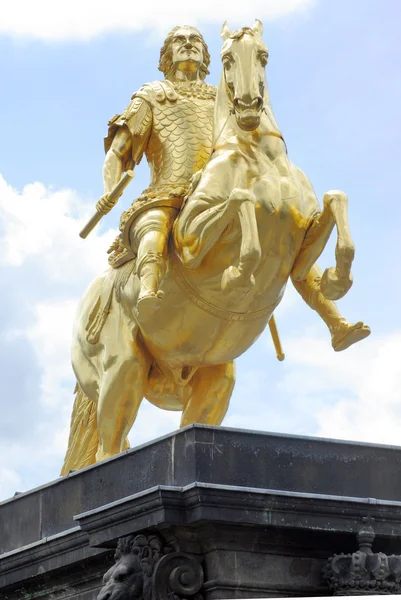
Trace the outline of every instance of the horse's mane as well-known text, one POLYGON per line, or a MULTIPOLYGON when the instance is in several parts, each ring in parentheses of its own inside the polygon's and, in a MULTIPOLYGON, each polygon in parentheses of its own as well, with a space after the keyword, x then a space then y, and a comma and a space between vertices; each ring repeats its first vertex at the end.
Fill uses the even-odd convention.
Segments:
POLYGON ((256 33, 252 28, 248 27, 243 27, 239 29, 238 29, 231 33, 227 39, 232 39, 236 40, 241 38, 242 37, 246 34, 248 34, 254 36, 256 35, 256 33))
POLYGON ((224 70, 222 70, 217 92, 214 110, 214 118, 213 141, 213 148, 214 150, 221 137, 226 124, 229 117, 232 112, 232 108, 231 103, 227 95, 227 93, 224 75, 224 70))

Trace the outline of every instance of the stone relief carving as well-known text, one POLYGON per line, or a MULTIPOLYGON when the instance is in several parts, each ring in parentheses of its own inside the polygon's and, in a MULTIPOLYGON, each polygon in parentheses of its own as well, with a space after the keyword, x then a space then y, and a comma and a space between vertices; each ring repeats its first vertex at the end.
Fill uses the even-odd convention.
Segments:
POLYGON ((323 570, 323 574, 333 594, 338 596, 361 595, 384 595, 401 593, 401 555, 387 555, 381 552, 374 553, 371 548, 376 535, 371 526, 367 525, 360 530, 357 536, 359 547, 358 551, 351 554, 336 554, 329 558, 323 570))
POLYGON ((204 577, 202 567, 197 557, 179 551, 178 544, 165 545, 159 535, 146 535, 140 534, 119 539, 115 555, 115 563, 106 573, 103 578, 104 584, 96 600, 202 600, 201 589, 204 577))

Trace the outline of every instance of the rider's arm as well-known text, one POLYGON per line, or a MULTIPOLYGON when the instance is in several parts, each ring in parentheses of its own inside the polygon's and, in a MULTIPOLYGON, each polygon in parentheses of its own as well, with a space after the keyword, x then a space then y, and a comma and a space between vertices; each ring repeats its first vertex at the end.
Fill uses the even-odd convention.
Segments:
POLYGON ((126 127, 118 129, 111 146, 106 155, 103 167, 103 175, 104 193, 106 194, 110 193, 119 181, 124 170, 125 165, 127 161, 126 158, 131 149, 132 143, 132 137, 129 131, 126 127))
POLYGON ((132 101, 124 113, 112 119, 110 123, 109 135, 106 139, 106 147, 107 151, 103 168, 104 193, 107 194, 114 188, 120 179, 123 172, 133 167, 139 163, 146 148, 150 132, 152 120, 152 112, 149 104, 143 99, 136 97, 132 101))

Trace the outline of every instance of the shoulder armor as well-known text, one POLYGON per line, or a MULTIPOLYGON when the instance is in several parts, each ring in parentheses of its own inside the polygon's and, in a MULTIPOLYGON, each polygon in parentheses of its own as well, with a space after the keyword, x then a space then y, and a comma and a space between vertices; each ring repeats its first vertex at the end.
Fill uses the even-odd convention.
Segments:
POLYGON ((132 96, 132 101, 136 98, 141 98, 147 101, 151 104, 155 102, 159 103, 163 103, 167 100, 171 102, 175 102, 177 100, 178 96, 172 84, 167 80, 162 81, 156 81, 148 83, 143 86, 132 96))
POLYGON ((141 106, 143 100, 138 97, 138 98, 134 95, 126 109, 120 114, 117 114, 112 117, 108 123, 109 128, 122 126, 124 124, 136 113, 138 112, 141 106))
POLYGON ((117 114, 112 117, 108 123, 108 134, 104 141, 105 151, 107 152, 111 146, 113 138, 120 127, 127 125, 133 135, 144 136, 150 125, 152 118, 152 114, 148 103, 144 102, 143 98, 134 95, 126 109, 121 114, 117 114), (131 119, 137 114, 138 119, 131 119))

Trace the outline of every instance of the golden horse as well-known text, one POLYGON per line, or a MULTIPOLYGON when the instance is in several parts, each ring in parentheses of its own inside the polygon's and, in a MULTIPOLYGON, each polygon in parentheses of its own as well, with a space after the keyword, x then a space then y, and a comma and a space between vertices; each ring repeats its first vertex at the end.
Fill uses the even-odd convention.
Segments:
MULTIPOLYGON (((234 359, 247 350, 261 334, 283 296, 289 276, 301 294, 310 277, 316 281, 320 273, 314 265, 325 246, 333 227, 337 225, 336 267, 327 269, 320 281, 320 291, 327 299, 336 300, 343 296, 352 284, 350 270, 355 251, 348 228, 346 195, 339 191, 327 192, 322 211, 308 178, 289 161, 285 145, 271 110, 265 74, 268 52, 262 38, 262 25, 258 20, 253 28, 245 28, 232 32, 223 25, 222 74, 216 99, 214 145, 212 156, 202 172, 194 176, 190 192, 176 221, 170 242, 167 271, 161 285, 163 300, 151 317, 141 318, 136 309, 139 287, 133 261, 118 269, 111 269, 93 282, 81 302, 75 324, 72 357, 74 371, 79 382, 73 412, 69 446, 62 474, 114 455, 127 448, 126 437, 132 427, 143 397, 162 409, 182 411, 181 427, 195 422, 219 425, 225 416, 235 381, 234 359)), ((370 332, 362 326, 355 334, 359 340, 370 332)))

